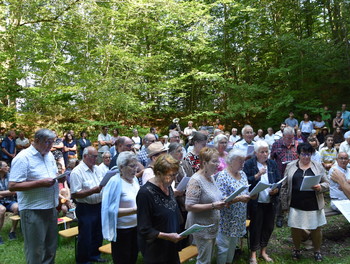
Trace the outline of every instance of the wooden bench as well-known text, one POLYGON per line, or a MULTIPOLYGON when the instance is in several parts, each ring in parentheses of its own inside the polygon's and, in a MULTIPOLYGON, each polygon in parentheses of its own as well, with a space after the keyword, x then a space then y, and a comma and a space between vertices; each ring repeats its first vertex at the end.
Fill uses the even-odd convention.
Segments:
POLYGON ((334 210, 333 209, 329 207, 330 208, 324 208, 324 210, 326 217, 334 216, 337 215, 341 214, 341 212, 334 210))
POLYGON ((65 237, 63 238, 67 238, 76 237, 78 234, 78 227, 74 227, 70 228, 67 229, 63 230, 62 230, 58 232, 60 236, 65 237))
MULTIPOLYGON (((189 246, 183 249, 179 252, 180 263, 184 263, 189 260, 197 256, 198 255, 198 251, 196 246, 192 245, 189 246)), ((111 243, 110 243, 100 247, 99 250, 101 253, 110 254, 111 254, 111 243)))
POLYGON ((183 249, 179 252, 180 263, 184 263, 189 260, 197 256, 198 255, 198 251, 196 246, 195 245, 191 245, 183 249))
MULTIPOLYGON (((61 217, 57 219, 57 224, 59 225, 64 224, 64 229, 68 228, 67 227, 66 224, 74 220, 68 217, 61 217)), ((14 221, 16 221, 20 220, 20 216, 18 215, 13 215, 8 218, 14 221)))
POLYGON ((13 220, 11 221, 16 221, 20 220, 20 216, 18 215, 12 215, 14 216, 10 216, 9 219, 13 220))

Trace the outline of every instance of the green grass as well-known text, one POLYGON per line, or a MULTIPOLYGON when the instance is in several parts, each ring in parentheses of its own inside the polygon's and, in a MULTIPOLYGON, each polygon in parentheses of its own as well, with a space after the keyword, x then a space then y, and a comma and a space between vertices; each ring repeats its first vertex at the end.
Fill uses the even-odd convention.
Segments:
MULTIPOLYGON (((341 215, 327 218, 328 223, 324 228, 324 236, 322 248, 324 259, 323 263, 342 264, 346 264, 350 263, 350 223, 341 215)), ((276 263, 300 263, 304 264, 309 263, 315 263, 313 256, 313 251, 304 249, 302 253, 303 257, 300 261, 293 261, 291 258, 291 251, 293 246, 290 237, 290 230, 287 226, 282 228, 275 228, 267 251, 276 263)), ((14 241, 8 241, 8 233, 10 229, 10 221, 6 218, 4 226, 0 233, 4 240, 5 244, 0 247, 0 264, 20 264, 25 263, 23 247, 23 238, 18 227, 17 232, 18 239, 14 241)), ((57 264, 75 264, 74 247, 74 238, 68 239, 60 238, 60 242, 57 250, 56 261, 57 264)), ((235 264, 247 264, 249 259, 246 239, 243 239, 243 251, 241 255, 236 257, 234 261, 235 264)), ((103 255, 104 258, 111 260, 111 255, 103 255)), ((141 255, 139 257, 138 264, 143 263, 141 255)), ((192 260, 187 263, 195 264, 195 260, 192 260)), ((259 263, 265 263, 265 262, 259 259, 259 263)))

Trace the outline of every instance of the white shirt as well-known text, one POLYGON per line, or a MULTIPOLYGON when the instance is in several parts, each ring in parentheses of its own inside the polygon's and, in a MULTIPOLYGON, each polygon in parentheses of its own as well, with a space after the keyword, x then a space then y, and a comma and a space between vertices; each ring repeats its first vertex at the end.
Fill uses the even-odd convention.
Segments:
POLYGON ((272 145, 275 141, 275 136, 273 133, 271 136, 268 134, 265 135, 265 140, 268 144, 270 149, 271 149, 272 145))
MULTIPOLYGON (((248 152, 247 154, 248 149, 248 146, 254 146, 254 142, 253 141, 249 144, 243 139, 240 141, 236 142, 234 146, 232 147, 235 149, 239 149, 243 151, 247 156, 248 152)), ((253 152, 254 154, 254 150, 253 148, 253 152)))
POLYGON ((103 162, 98 166, 98 168, 102 174, 103 178, 107 172, 108 172, 109 168, 110 167, 106 166, 103 162))
MULTIPOLYGON (((133 182, 132 184, 127 182, 122 178, 121 181, 122 185, 121 190, 121 195, 120 199, 119 208, 135 208, 137 207, 136 202, 136 197, 138 192, 140 188, 138 181, 136 177, 134 177, 133 182)), ((120 217, 118 217, 117 224, 117 228, 122 229, 131 228, 136 226, 137 224, 137 214, 133 214, 131 215, 120 217)))
MULTIPOLYGON (((43 156, 37 151, 33 145, 32 145, 22 151, 13 159, 9 179, 9 181, 17 182, 21 182, 45 179, 46 178, 56 178, 57 170, 56 162, 52 153, 50 152, 43 156)), ((58 186, 57 182, 53 186, 47 187, 40 187, 25 191, 17 191, 17 197, 20 210, 29 209, 50 209, 58 206, 58 186)))
POLYGON ((280 130, 278 131, 274 134, 274 140, 276 141, 282 138, 283 136, 283 132, 280 130))
POLYGON ((186 136, 190 136, 192 133, 197 131, 194 127, 190 128, 191 127, 187 127, 184 129, 184 133, 186 136))
MULTIPOLYGON (((258 203, 270 203, 270 197, 269 192, 270 188, 267 188, 259 193, 258 203)), ((266 172, 262 175, 261 176, 260 181, 263 183, 269 184, 268 173, 267 167, 266 167, 262 164, 259 162, 257 162, 257 166, 259 171, 263 168, 265 167, 266 168, 266 172)))
MULTIPOLYGON (((71 192, 73 194, 85 190, 90 189, 99 185, 103 177, 102 174, 98 168, 95 164, 92 171, 82 160, 78 166, 73 169, 70 176, 70 180, 71 192)), ((102 192, 96 193, 86 197, 82 198, 76 198, 76 202, 91 204, 97 204, 101 202, 102 198, 102 192)))
MULTIPOLYGON (((345 195, 343 191, 339 190, 340 185, 332 180, 331 178, 330 180, 330 195, 331 199, 346 200, 348 200, 347 196, 345 195)), ((329 176, 331 175, 334 169, 335 168, 344 173, 347 180, 349 180, 350 178, 350 169, 348 169, 344 170, 344 169, 337 165, 334 165, 329 171, 329 176)))
POLYGON ((15 142, 17 144, 15 145, 25 146, 29 144, 30 143, 28 139, 26 138, 23 139, 23 140, 19 138, 17 138, 15 142))
POLYGON ((348 155, 349 157, 350 155, 350 146, 349 144, 346 140, 340 144, 339 151, 338 153, 342 152, 346 152, 348 155))
POLYGON ((109 146, 107 145, 100 145, 100 141, 111 141, 111 135, 107 134, 105 135, 102 133, 101 132, 98 136, 99 145, 98 152, 103 152, 101 153, 108 151, 109 151, 109 146))
POLYGON ((235 143, 237 141, 241 138, 239 135, 233 136, 234 135, 230 135, 229 140, 229 142, 235 143))

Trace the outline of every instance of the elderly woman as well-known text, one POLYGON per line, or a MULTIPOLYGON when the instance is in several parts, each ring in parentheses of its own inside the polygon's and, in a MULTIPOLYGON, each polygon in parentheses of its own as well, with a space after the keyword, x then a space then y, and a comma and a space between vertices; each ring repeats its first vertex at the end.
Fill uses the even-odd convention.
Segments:
POLYGON ((171 264, 176 264, 180 263, 178 253, 178 246, 176 243, 183 239, 178 233, 180 229, 179 216, 178 208, 171 185, 177 175, 179 168, 179 162, 166 153, 158 157, 154 165, 154 174, 156 175, 141 187, 136 199, 138 210, 137 215, 139 244, 143 257, 144 263, 171 264))
POLYGON ((165 146, 164 148, 163 144, 159 141, 153 143, 148 146, 148 157, 151 161, 147 167, 148 168, 144 169, 141 180, 142 180, 142 184, 145 184, 147 181, 155 176, 154 171, 154 164, 156 160, 161 154, 166 153, 168 149, 165 146))
POLYGON ((210 263, 212 256, 215 243, 215 239, 217 235, 220 216, 219 210, 224 208, 226 203, 222 201, 222 195, 215 182, 213 175, 217 170, 219 163, 218 151, 214 148, 205 147, 199 152, 200 166, 200 170, 192 176, 187 186, 185 206, 189 213, 188 213, 186 225, 187 228, 195 224, 205 225, 214 224, 214 226, 193 234, 194 241, 198 249, 197 264, 210 263))
POLYGON ((322 237, 321 225, 322 226, 326 224, 326 220, 324 210, 324 198, 323 193, 329 190, 329 184, 327 180, 325 171, 321 164, 311 161, 311 156, 313 151, 312 146, 308 143, 303 143, 298 146, 297 151, 299 159, 289 163, 285 171, 285 176, 288 178, 283 182, 281 192, 286 193, 287 200, 285 204, 289 207, 289 213, 288 224, 291 228, 292 237, 295 248, 292 255, 293 259, 297 260, 301 258, 300 245, 303 237, 306 233, 306 230, 310 230, 310 233, 314 249, 314 257, 316 261, 322 261, 323 258, 320 252, 322 237), (313 191, 300 191, 300 189, 304 176, 312 176, 315 175, 321 175, 322 177, 320 183, 315 185, 312 187, 313 191))
MULTIPOLYGON (((250 248, 251 250, 250 263, 253 264, 257 263, 256 251, 260 249, 260 255, 265 261, 269 262, 273 261, 266 252, 268 242, 273 231, 274 227, 275 209, 277 196, 279 189, 275 188, 273 191, 269 188, 259 193, 257 200, 251 200, 248 205, 250 218, 250 248)), ((268 184, 272 184, 278 182, 280 179, 280 174, 275 161, 268 159, 269 153, 269 145, 264 141, 259 141, 254 144, 255 157, 247 161, 244 165, 244 171, 248 178, 249 183, 251 184, 250 189, 252 189, 260 182, 268 184)))
MULTIPOLYGON (((219 264, 232 263, 234 256, 236 246, 240 238, 244 236, 246 232, 246 215, 247 203, 250 199, 247 188, 240 195, 233 199, 230 206, 221 210, 220 215, 221 215, 219 228, 219 232, 217 236, 217 263, 219 264)), ((248 180, 245 173, 242 171, 244 162, 246 157, 246 153, 238 149, 232 149, 227 156, 227 168, 220 172, 219 173, 217 179, 217 185, 224 197, 228 196, 243 186, 248 186, 248 180)))
POLYGON ((227 147, 228 142, 228 138, 224 135, 222 134, 218 134, 214 139, 214 147, 218 150, 219 154, 219 161, 220 163, 218 167, 218 172, 221 171, 227 167, 226 160, 227 152, 225 151, 227 147))
POLYGON ((199 154, 201 150, 201 149, 205 147, 207 143, 207 136, 199 132, 194 132, 190 142, 192 143, 189 143, 193 146, 192 150, 190 150, 184 158, 191 166, 193 171, 193 173, 195 173, 200 169, 200 165, 199 154))
POLYGON ((104 238, 111 241, 113 262, 118 264, 123 263, 127 264, 136 263, 138 254, 137 237, 137 215, 136 196, 140 187, 137 179, 135 176, 138 166, 137 156, 132 152, 127 151, 119 154, 117 161, 117 165, 120 171, 121 172, 111 178, 103 190, 102 209, 102 228, 104 238))

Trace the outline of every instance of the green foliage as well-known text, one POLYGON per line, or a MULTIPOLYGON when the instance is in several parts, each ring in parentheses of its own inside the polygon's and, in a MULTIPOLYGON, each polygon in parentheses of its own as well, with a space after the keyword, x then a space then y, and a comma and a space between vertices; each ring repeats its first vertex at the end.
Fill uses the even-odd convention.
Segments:
POLYGON ((7 0, 1 4, 0 25, 2 40, 0 44, 0 98, 10 102, 5 108, 1 106, 1 119, 10 122, 16 121, 21 126, 30 127, 34 124, 55 126, 61 130, 69 126, 97 133, 96 124, 90 124, 97 119, 100 123, 117 122, 127 131, 136 124, 142 128, 146 125, 165 125, 174 117, 180 117, 184 120, 193 119, 199 121, 206 118, 220 117, 225 123, 240 125, 251 123, 260 127, 275 126, 286 117, 289 109, 295 109, 298 115, 306 111, 316 113, 321 105, 327 104, 334 110, 350 99, 348 88, 350 84, 350 58, 349 49, 350 3, 338 1, 258 1, 246 0, 196 1, 140 0, 118 1, 69 0, 55 1, 42 0, 24 1, 7 0))

